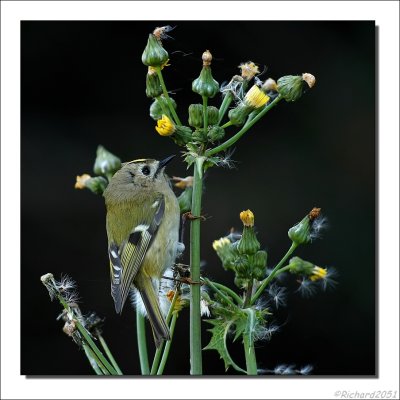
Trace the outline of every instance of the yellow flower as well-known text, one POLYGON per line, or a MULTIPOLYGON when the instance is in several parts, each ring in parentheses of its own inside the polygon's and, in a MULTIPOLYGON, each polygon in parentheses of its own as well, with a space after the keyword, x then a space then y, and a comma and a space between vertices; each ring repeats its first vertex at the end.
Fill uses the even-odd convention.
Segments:
POLYGON ((255 75, 260 73, 257 65, 253 62, 249 61, 250 62, 240 64, 239 67, 241 70, 241 77, 247 80, 251 80, 255 75))
POLYGON ((240 214, 240 218, 244 225, 245 226, 250 227, 254 226, 254 215, 252 211, 248 209, 249 210, 243 211, 240 214))
POLYGON ((226 237, 224 237, 217 240, 214 240, 213 245, 213 249, 217 251, 219 249, 225 246, 230 244, 230 240, 226 237))
POLYGON ((327 275, 327 269, 325 268, 321 268, 315 265, 312 271, 312 275, 310 276, 310 280, 312 281, 316 281, 322 279, 324 279, 327 275))
POLYGON ((92 177, 88 174, 84 174, 80 176, 77 176, 76 178, 75 189, 84 189, 85 187, 85 182, 92 177))
POLYGON ((172 135, 175 131, 175 126, 171 120, 170 121, 169 117, 163 114, 161 119, 157 121, 157 125, 155 128, 157 131, 161 136, 168 136, 172 135))
MULTIPOLYGON (((182 310, 182 309, 186 304, 185 300, 178 294, 174 305, 174 309, 173 312, 178 312, 182 310)), ((166 295, 166 296, 171 304, 175 295, 175 291, 170 289, 166 295)))
POLYGON ((268 96, 257 87, 259 86, 253 85, 253 86, 247 93, 244 99, 245 104, 254 108, 259 108, 265 105, 269 100, 269 96, 268 96))

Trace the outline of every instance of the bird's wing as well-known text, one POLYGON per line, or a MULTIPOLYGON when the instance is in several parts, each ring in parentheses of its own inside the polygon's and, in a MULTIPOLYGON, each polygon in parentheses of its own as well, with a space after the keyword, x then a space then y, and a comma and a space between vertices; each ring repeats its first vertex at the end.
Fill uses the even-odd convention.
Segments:
POLYGON ((156 234, 163 217, 165 208, 165 201, 163 196, 158 200, 158 207, 140 224, 134 227, 131 232, 128 239, 119 247, 115 244, 110 242, 109 249, 111 288, 111 293, 115 303, 115 308, 117 313, 121 313, 129 292, 132 283, 142 264, 144 258, 156 234))

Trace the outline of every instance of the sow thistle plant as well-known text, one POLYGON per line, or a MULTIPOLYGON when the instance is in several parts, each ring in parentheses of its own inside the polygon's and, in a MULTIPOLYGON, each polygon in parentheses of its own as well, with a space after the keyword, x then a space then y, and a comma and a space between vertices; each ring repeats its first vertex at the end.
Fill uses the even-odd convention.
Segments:
MULTIPOLYGON (((146 96, 151 99, 150 116, 156 123, 155 130, 160 136, 172 139, 182 150, 184 162, 194 171, 191 176, 171 178, 175 186, 181 191, 178 200, 183 221, 190 223, 190 266, 178 262, 166 271, 160 284, 159 303, 166 317, 171 339, 157 348, 151 364, 146 339, 146 322, 143 311, 144 307, 136 293, 132 293, 132 301, 136 306, 137 338, 142 375, 162 375, 167 362, 180 312, 188 306, 190 310, 190 362, 192 375, 202 375, 202 350, 216 350, 223 360, 226 370, 230 367, 244 374, 255 375, 262 373, 285 374, 309 374, 313 367, 283 364, 267 369, 258 369, 254 343, 269 339, 280 328, 273 322, 278 308, 285 306, 287 290, 278 278, 284 274, 293 275, 299 286, 299 291, 305 295, 312 295, 318 287, 324 289, 333 284, 333 271, 297 257, 291 257, 298 246, 310 243, 320 234, 325 222, 320 208, 313 208, 300 222, 289 229, 290 248, 277 265, 272 268, 268 268, 268 255, 259 242, 254 226, 255 216, 251 210, 239 212, 243 227, 241 232, 231 231, 228 235, 215 240, 212 245, 224 269, 232 274, 236 290, 211 280, 200 274, 200 236, 203 217, 202 212, 203 181, 205 171, 213 167, 231 166, 232 146, 255 124, 283 99, 289 102, 297 101, 315 82, 315 77, 308 73, 281 77, 276 81, 270 77, 263 82, 260 78, 259 66, 251 61, 239 63, 240 75, 235 75, 221 86, 212 75, 212 53, 207 49, 202 55, 202 67, 198 76, 192 83, 192 91, 199 95, 199 102, 188 106, 187 124, 183 124, 177 113, 177 104, 167 90, 163 74, 171 67, 168 53, 163 42, 172 28, 168 26, 156 29, 150 34, 141 59, 146 68, 146 96), (246 365, 241 368, 233 359, 228 350, 230 340, 242 342, 246 365), (211 339, 205 347, 201 342, 201 316, 210 327, 211 339), (209 101, 215 97, 222 98, 220 106, 209 105, 209 101)), ((97 374, 122 374, 101 333, 102 319, 92 313, 85 317, 81 312, 74 294, 75 284, 67 278, 57 282, 51 273, 41 278, 52 299, 56 297, 63 307, 61 318, 65 323, 63 330, 81 348, 97 374)), ((76 178, 75 189, 87 189, 101 196, 112 177, 121 167, 121 160, 102 146, 98 146, 94 167, 94 177, 86 173, 76 178)), ((180 243, 179 257, 186 246, 180 243)))

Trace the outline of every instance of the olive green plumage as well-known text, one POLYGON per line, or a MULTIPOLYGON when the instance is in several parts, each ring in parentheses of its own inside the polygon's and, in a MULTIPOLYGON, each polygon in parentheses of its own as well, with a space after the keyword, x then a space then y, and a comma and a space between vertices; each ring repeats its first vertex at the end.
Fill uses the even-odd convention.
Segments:
POLYGON ((174 264, 178 242, 179 220, 180 213, 178 201, 171 188, 168 177, 164 173, 164 167, 173 157, 160 161, 149 159, 137 160, 123 164, 122 168, 112 177, 107 188, 104 193, 107 211, 106 224, 108 239, 110 263, 111 293, 115 303, 116 312, 121 313, 131 288, 135 287, 139 292, 145 306, 152 328, 157 348, 165 340, 169 339, 169 330, 161 311, 158 298, 159 282, 166 269, 174 264))

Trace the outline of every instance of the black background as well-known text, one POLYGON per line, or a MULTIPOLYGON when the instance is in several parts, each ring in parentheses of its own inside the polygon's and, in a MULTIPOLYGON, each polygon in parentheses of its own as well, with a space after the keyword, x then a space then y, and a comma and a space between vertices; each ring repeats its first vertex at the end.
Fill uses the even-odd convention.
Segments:
MULTIPOLYGON (((92 172, 96 146, 101 143, 124 161, 146 157, 159 159, 179 151, 171 140, 158 136, 148 112, 150 101, 144 94, 146 69, 140 59, 148 35, 156 26, 177 25, 165 45, 170 54, 171 66, 165 69, 166 87, 175 94, 181 119, 186 120, 187 105, 201 100, 191 90, 191 81, 199 75, 202 51, 209 49, 213 55, 213 76, 221 83, 237 73, 239 62, 252 60, 268 68, 262 79, 311 71, 317 78, 317 85, 295 104, 282 102, 242 138, 235 147, 236 170, 213 169, 207 174, 203 211, 210 218, 202 224, 202 258, 206 263, 203 274, 234 287, 231 274, 223 270, 211 246, 212 241, 227 233, 232 226, 240 228, 239 211, 249 208, 255 212, 259 241, 269 253, 269 266, 275 265, 288 248, 287 230, 315 206, 322 207, 331 224, 323 239, 298 249, 298 255, 319 265, 335 267, 339 274, 337 290, 319 293, 309 300, 294 294, 288 298, 288 308, 280 309, 275 318, 283 327, 267 344, 258 346, 257 354, 260 368, 272 368, 279 363, 302 365, 313 364, 317 375, 375 375, 375 280, 375 49, 375 22, 193 22, 188 21, 42 22, 23 21, 21 25, 22 157, 22 287, 21 309, 22 323, 22 374, 93 374, 84 355, 61 330, 63 324, 54 320, 61 309, 56 302, 51 303, 39 278, 44 272, 67 273, 78 282, 83 312, 94 310, 107 319, 103 334, 125 374, 139 374, 139 367, 135 336, 135 312, 127 307, 122 316, 116 316, 110 294, 103 199, 88 192, 74 190, 75 175, 92 172)), ((184 310, 179 319, 165 374, 189 374, 188 310, 184 310)), ((215 351, 205 351, 203 355, 204 374, 224 374, 223 362, 215 351)), ((169 175, 187 175, 184 164, 178 160, 168 167, 169 175)), ((232 354, 237 363, 244 365, 242 346, 232 345, 232 354)), ((208 324, 203 324, 203 344, 209 341, 208 324)), ((291 293, 296 289, 295 281, 290 282, 291 293)), ((209 103, 219 106, 217 97, 209 103)))

